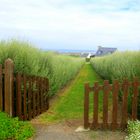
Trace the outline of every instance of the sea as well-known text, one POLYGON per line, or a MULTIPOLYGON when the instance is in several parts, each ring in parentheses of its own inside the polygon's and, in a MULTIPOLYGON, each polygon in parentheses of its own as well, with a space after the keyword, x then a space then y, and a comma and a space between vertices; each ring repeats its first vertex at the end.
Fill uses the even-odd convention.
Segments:
POLYGON ((53 51, 61 53, 92 53, 92 54, 96 52, 96 50, 81 50, 77 49, 79 50, 73 49, 45 49, 45 51, 53 51))

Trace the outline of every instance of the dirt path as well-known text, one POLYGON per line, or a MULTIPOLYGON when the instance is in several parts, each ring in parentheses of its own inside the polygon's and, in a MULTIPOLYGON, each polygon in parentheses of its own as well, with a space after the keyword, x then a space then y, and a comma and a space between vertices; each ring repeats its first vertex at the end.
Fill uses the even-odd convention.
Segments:
POLYGON ((93 130, 86 132, 75 132, 75 129, 79 126, 80 122, 77 123, 76 121, 65 121, 67 122, 63 122, 55 124, 50 125, 42 124, 33 124, 36 129, 36 133, 37 132, 33 139, 34 140, 124 140, 124 139, 126 135, 124 132, 117 131, 113 132, 109 131, 93 131, 93 130))

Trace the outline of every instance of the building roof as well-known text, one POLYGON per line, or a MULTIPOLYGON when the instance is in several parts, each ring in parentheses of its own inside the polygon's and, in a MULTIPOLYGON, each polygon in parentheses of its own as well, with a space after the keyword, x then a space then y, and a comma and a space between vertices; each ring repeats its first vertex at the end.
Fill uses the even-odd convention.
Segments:
POLYGON ((99 46, 97 51, 95 55, 96 56, 100 56, 114 53, 117 49, 118 48, 113 48, 103 47, 99 46))

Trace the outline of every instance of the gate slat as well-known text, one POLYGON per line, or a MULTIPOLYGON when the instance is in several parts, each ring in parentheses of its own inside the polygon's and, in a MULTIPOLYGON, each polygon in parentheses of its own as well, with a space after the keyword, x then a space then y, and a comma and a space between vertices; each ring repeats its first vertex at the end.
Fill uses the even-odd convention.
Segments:
POLYGON ((119 84, 118 80, 115 80, 113 83, 113 104, 112 117, 112 128, 113 130, 117 128, 118 126, 117 120, 118 112, 118 98, 119 88, 119 84))
POLYGON ((38 116, 39 112, 39 78, 37 76, 36 80, 37 84, 37 90, 36 99, 37 97, 36 102, 36 106, 37 104, 36 111, 37 109, 36 113, 38 116))
POLYGON ((32 85, 33 83, 32 90, 33 102, 33 112, 32 115, 34 119, 35 116, 35 92, 36 94, 35 90, 36 86, 35 88, 36 85, 35 78, 34 76, 32 79, 32 85))
POLYGON ((138 91, 139 93, 138 89, 139 83, 138 78, 134 78, 133 87, 133 92, 132 105, 132 119, 135 120, 137 119, 137 111, 138 97, 138 91))
POLYGON ((104 91, 103 96, 103 128, 108 128, 108 100, 109 88, 110 84, 109 86, 109 82, 110 81, 106 80, 104 82, 103 93, 104 91))
POLYGON ((47 78, 46 81, 46 91, 47 95, 45 96, 47 96, 46 101, 46 110, 48 110, 49 106, 49 82, 47 78))
POLYGON ((24 110, 23 108, 24 114, 24 120, 27 120, 27 93, 26 80, 26 76, 24 74, 23 78, 24 84, 24 99, 23 97, 24 101, 23 99, 24 105, 24 110))
POLYGON ((39 78, 39 84, 38 82, 39 86, 39 115, 41 112, 41 78, 39 78))
POLYGON ((40 91, 41 95, 41 114, 43 112, 43 78, 41 78, 41 82, 42 84, 40 85, 41 89, 41 93, 40 91))
POLYGON ((43 78, 43 113, 45 110, 45 78, 43 78))
POLYGON ((28 78, 29 82, 29 86, 28 97, 28 118, 30 121, 32 117, 31 112, 32 112, 31 105, 31 97, 32 91, 31 93, 32 86, 32 82, 31 77, 28 78))
POLYGON ((46 79, 44 77, 44 99, 43 97, 44 101, 44 110, 42 111, 46 111, 46 79))
POLYGON ((21 113, 22 107, 22 102, 21 89, 21 74, 17 73, 16 78, 17 89, 16 96, 16 101, 17 105, 16 103, 17 109, 17 115, 22 121, 22 111, 21 113))
POLYGON ((128 117, 127 119, 128 115, 128 111, 127 113, 128 109, 128 97, 129 87, 129 83, 127 79, 125 79, 122 86, 123 92, 123 96, 122 109, 122 114, 121 127, 124 128, 126 127, 127 121, 128 117))

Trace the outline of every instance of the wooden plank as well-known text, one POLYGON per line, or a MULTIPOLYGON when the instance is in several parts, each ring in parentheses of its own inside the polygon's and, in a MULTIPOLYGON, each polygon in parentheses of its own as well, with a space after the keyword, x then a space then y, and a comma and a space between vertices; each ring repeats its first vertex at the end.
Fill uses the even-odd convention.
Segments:
POLYGON ((22 120, 22 112, 21 114, 22 109, 21 102, 22 104, 21 90, 21 74, 17 73, 16 78, 16 86, 17 84, 16 91, 16 102, 17 112, 17 116, 20 117, 18 118, 22 120))
POLYGON ((26 81, 26 76, 24 74, 23 78, 24 84, 24 91, 23 104, 24 104, 23 106, 24 108, 23 107, 24 115, 24 120, 27 120, 27 88, 26 83, 27 79, 26 81))
POLYGON ((36 77, 37 87, 36 99, 37 97, 36 102, 37 107, 36 110, 37 116, 39 113, 39 84, 40 80, 39 82, 39 77, 36 77))
POLYGON ((45 101, 44 97, 45 88, 44 84, 45 86, 44 82, 44 78, 42 78, 42 112, 44 112, 44 102, 45 104, 44 99, 45 101))
POLYGON ((38 102, 37 97, 38 90, 37 87, 38 89, 37 81, 37 77, 35 77, 35 117, 37 114, 37 100, 38 102))
POLYGON ((38 107, 39 105, 39 110, 38 114, 42 113, 41 112, 41 78, 39 77, 38 87, 39 85, 38 89, 39 88, 38 90, 39 94, 39 100, 38 107))
POLYGON ((14 113, 14 109, 13 102, 14 104, 13 96, 14 98, 13 87, 13 78, 14 80, 13 76, 14 70, 14 65, 12 60, 11 59, 7 59, 5 62, 4 67, 5 67, 5 71, 4 80, 5 78, 4 82, 5 80, 4 84, 5 98, 4 105, 5 103, 5 112, 7 113, 12 117, 14 113))
POLYGON ((128 116, 128 97, 129 87, 129 83, 127 79, 125 79, 122 86, 123 94, 122 110, 122 114, 121 127, 124 128, 126 127, 128 116))
POLYGON ((46 93, 46 85, 47 87, 46 83, 46 79, 44 77, 44 96, 43 94, 44 98, 43 97, 44 101, 44 110, 42 111, 46 111, 46 96, 47 98, 46 93))
POLYGON ((45 110, 46 104, 46 87, 45 78, 43 78, 44 83, 43 81, 44 85, 43 83, 43 113, 46 109, 45 110))
POLYGON ((89 83, 85 83, 85 88, 84 101, 84 127, 86 130, 89 126, 89 92, 90 88, 89 87, 89 83))
POLYGON ((47 108, 48 104, 48 82, 46 77, 45 79, 45 110, 47 110, 48 106, 47 108))
POLYGON ((29 86, 28 97, 28 119, 31 120, 32 116, 31 111, 32 113, 31 104, 31 97, 32 91, 31 93, 32 86, 32 82, 31 77, 28 78, 29 82, 29 86))
POLYGON ((112 117, 112 128, 113 130, 118 128, 117 118, 118 114, 118 98, 119 88, 119 84, 118 80, 114 80, 113 85, 113 104, 112 117))
POLYGON ((0 111, 3 111, 3 88, 2 75, 3 77, 2 72, 2 65, 0 65, 0 111))
POLYGON ((132 119, 135 120, 137 119, 137 112, 138 98, 139 86, 139 82, 138 78, 134 78, 133 85, 133 92, 132 105, 132 119))
POLYGON ((94 86, 94 90, 93 103, 93 128, 98 128, 98 102, 99 102, 98 98, 99 90, 99 86, 98 82, 95 82, 94 86))
POLYGON ((108 128, 108 95, 110 91, 109 90, 110 87, 109 82, 110 81, 106 80, 104 82, 103 95, 103 127, 104 129, 108 128))
POLYGON ((40 88, 41 92, 40 90, 41 96, 41 114, 43 111, 43 78, 41 78, 41 87, 40 85, 41 90, 40 88))
POLYGON ((46 80, 46 84, 47 84, 46 88, 47 96, 47 101, 46 99, 47 104, 46 108, 48 111, 49 107, 49 81, 47 77, 46 80))
POLYGON ((35 112, 35 105, 36 107, 35 102, 35 92, 36 94, 35 90, 36 82, 35 81, 35 77, 32 77, 32 80, 33 84, 32 82, 33 86, 32 90, 33 100, 33 115, 32 113, 34 119, 36 112, 35 114, 36 110, 35 112))

